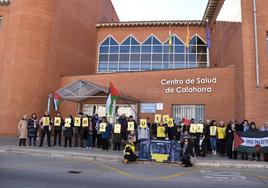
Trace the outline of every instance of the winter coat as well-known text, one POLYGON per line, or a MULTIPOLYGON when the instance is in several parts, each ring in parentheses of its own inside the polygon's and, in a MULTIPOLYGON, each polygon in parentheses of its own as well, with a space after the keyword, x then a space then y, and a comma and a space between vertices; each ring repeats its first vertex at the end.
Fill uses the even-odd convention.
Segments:
POLYGON ((28 126, 27 124, 28 132, 28 137, 37 137, 37 135, 38 123, 36 119, 32 119, 32 118, 28 120, 28 126))
POLYGON ((27 137, 27 128, 28 120, 20 120, 18 126, 18 134, 20 139, 26 139, 27 137))
POLYGON ((114 133, 113 136, 113 143, 121 143, 122 138, 120 133, 114 133))
POLYGON ((68 138, 72 138, 73 134, 73 123, 71 123, 71 127, 64 127, 63 129, 64 137, 68 138))
POLYGON ((54 124, 54 130, 58 132, 61 132, 62 128, 64 125, 64 121, 62 117, 61 118, 60 116, 61 120, 60 126, 55 126, 54 124))
POLYGON ((113 125, 109 124, 106 126, 106 130, 103 134, 102 132, 102 139, 110 139, 110 138, 112 131, 112 126, 113 125))

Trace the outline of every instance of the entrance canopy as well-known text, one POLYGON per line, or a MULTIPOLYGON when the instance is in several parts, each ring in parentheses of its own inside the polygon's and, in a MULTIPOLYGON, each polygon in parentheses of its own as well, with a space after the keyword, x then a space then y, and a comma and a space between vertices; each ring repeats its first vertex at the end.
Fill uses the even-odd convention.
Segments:
MULTIPOLYGON (((91 98, 107 98, 107 96, 109 92, 109 89, 105 87, 97 85, 97 84, 90 82, 82 80, 77 80, 68 85, 67 85, 60 89, 55 92, 63 99, 61 100, 66 100, 80 103, 81 102, 84 100, 91 98), (103 93, 107 94, 107 95, 97 95, 100 94, 103 93)), ((128 101, 135 102, 135 103, 140 102, 139 100, 126 95, 121 92, 119 97, 128 101)))

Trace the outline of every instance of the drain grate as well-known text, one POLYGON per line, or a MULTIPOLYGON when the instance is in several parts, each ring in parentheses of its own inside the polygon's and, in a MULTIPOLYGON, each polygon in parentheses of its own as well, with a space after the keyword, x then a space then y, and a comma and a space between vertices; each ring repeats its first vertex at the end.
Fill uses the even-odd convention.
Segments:
POLYGON ((81 171, 70 170, 70 171, 67 172, 73 174, 79 174, 83 172, 81 171))

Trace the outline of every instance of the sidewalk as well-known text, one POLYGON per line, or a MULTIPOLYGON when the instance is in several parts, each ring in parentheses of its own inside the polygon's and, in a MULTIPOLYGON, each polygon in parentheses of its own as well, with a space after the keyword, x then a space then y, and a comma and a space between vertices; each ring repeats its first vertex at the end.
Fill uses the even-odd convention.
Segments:
MULTIPOLYGON (((45 143, 43 147, 34 146, 30 147, 28 146, 24 146, 18 147, 18 138, 14 137, 0 137, 0 153, 4 153, 8 152, 9 153, 22 154, 36 156, 42 156, 59 158, 71 160, 87 160, 110 161, 122 161, 123 154, 122 151, 114 151, 110 150, 108 151, 104 151, 100 149, 92 148, 94 149, 67 147, 68 148, 61 147, 55 146, 57 147, 47 147, 45 143)), ((228 159, 225 157, 214 157, 210 156, 204 157, 197 157, 195 165, 197 167, 210 167, 233 168, 257 168, 268 169, 268 162, 251 161, 233 160, 228 159)), ((156 163, 154 162, 143 162, 146 163, 156 163)), ((171 165, 180 165, 178 164, 170 164, 171 165)), ((168 165, 169 163, 165 163, 168 165)))

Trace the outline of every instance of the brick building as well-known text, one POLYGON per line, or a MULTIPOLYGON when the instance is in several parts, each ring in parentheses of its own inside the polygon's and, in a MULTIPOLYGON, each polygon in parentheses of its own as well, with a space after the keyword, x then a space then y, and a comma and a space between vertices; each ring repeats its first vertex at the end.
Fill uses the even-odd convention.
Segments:
POLYGON ((253 0, 241 0, 241 12, 242 22, 222 22, 215 20, 224 5, 224 0, 209 0, 202 20, 190 21, 172 21, 120 22, 111 2, 106 0, 93 0, 89 1, 79 0, 50 0, 44 1, 26 0, 0 1, 0 105, 0 135, 10 135, 16 133, 16 126, 19 119, 24 113, 29 114, 36 112, 40 117, 47 108, 48 95, 56 91, 65 99, 59 107, 64 116, 82 111, 89 114, 96 113, 105 114, 105 103, 110 81, 123 93, 118 102, 117 114, 127 113, 139 118, 148 117, 153 118, 155 113, 168 114, 175 118, 185 117, 199 119, 207 118, 227 121, 232 118, 239 120, 248 119, 256 122, 259 127, 264 121, 268 121, 268 76, 267 47, 268 15, 267 11, 268 3, 264 0, 256 0, 256 16, 254 17, 253 0), (211 37, 211 48, 207 49, 206 30, 207 24, 211 37), (190 37, 188 49, 187 35, 190 37), (254 42, 258 43, 257 51, 254 42))

